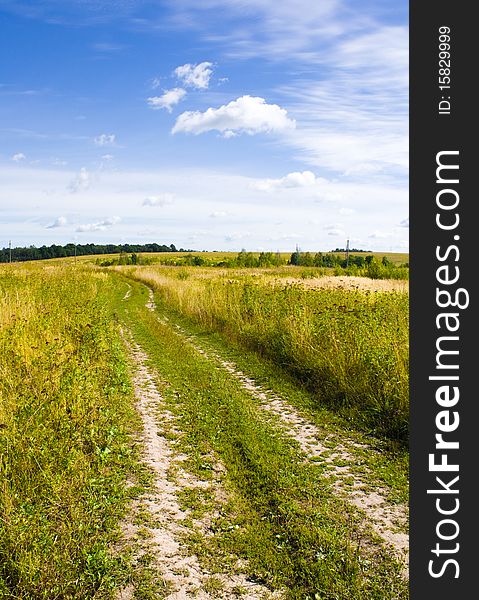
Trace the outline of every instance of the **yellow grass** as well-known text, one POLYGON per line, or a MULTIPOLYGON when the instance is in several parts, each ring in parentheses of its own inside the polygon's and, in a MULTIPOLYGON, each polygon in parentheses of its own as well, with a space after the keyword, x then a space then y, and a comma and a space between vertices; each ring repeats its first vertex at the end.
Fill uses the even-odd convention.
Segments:
POLYGON ((155 289, 167 310, 172 309, 209 330, 222 332, 229 340, 256 350, 289 371, 317 395, 318 405, 325 404, 333 407, 362 427, 371 428, 378 433, 405 441, 407 437, 408 405, 408 295, 406 282, 344 277, 330 277, 288 280, 277 276, 281 269, 226 269, 190 267, 155 266, 115 267, 116 271, 123 272, 155 289))

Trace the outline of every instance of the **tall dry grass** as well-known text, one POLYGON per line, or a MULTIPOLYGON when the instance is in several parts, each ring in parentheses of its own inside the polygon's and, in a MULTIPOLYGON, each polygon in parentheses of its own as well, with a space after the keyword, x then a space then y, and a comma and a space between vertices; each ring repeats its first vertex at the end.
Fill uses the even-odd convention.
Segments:
POLYGON ((128 269, 130 276, 153 287, 165 304, 209 330, 222 332, 228 339, 261 353, 292 374, 313 393, 319 406, 327 406, 337 410, 357 426, 377 434, 405 442, 408 434, 408 294, 404 292, 378 292, 337 289, 305 289, 299 284, 273 286, 269 278, 218 271, 217 278, 196 276, 196 269, 155 267, 128 269))

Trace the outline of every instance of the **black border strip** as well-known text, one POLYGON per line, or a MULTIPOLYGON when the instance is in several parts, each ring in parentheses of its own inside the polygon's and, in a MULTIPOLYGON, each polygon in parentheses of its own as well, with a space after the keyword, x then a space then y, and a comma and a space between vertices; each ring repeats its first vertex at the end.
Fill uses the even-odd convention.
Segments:
POLYGON ((457 600, 479 596, 477 590, 478 520, 475 511, 479 503, 475 495, 477 444, 479 437, 479 405, 473 373, 479 370, 479 361, 476 367, 475 336, 479 330, 475 316, 475 297, 471 290, 475 279, 473 239, 479 240, 473 213, 477 198, 473 184, 479 165, 474 164, 479 156, 473 140, 479 130, 476 114, 473 110, 474 94, 477 27, 472 16, 473 3, 437 1, 433 2, 410 2, 410 181, 411 327, 411 389, 411 485, 410 590, 412 599, 457 600), (450 66, 440 62, 439 34, 450 29, 450 66), (447 292, 463 308, 449 304, 447 293, 437 296, 437 289, 447 292), (437 448, 439 433, 451 446, 437 448), (438 164, 460 167, 438 169, 438 164), (447 469, 459 470, 438 470, 447 461, 447 469), (459 353, 440 354, 444 349, 459 353), (438 317, 445 312, 455 316, 438 317), (430 466, 429 454, 434 455, 430 466), (441 76, 443 89, 439 89, 441 76))

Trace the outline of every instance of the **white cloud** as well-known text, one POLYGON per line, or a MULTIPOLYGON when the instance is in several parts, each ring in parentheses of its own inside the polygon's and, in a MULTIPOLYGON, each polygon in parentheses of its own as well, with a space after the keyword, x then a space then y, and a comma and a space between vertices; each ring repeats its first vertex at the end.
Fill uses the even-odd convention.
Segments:
POLYGON ((243 232, 235 232, 225 236, 224 239, 228 242, 242 240, 251 237, 251 232, 245 231, 243 232))
MULTIPOLYGON (((289 110, 297 120, 297 128, 283 136, 282 141, 297 151, 294 157, 326 172, 335 172, 334 177, 343 176, 356 181, 374 180, 407 186, 408 154, 408 32, 406 25, 388 26, 370 19, 360 20, 357 11, 345 17, 343 35, 335 35, 325 39, 317 36, 310 53, 303 51, 294 57, 302 64, 310 62, 318 67, 322 77, 299 75, 277 90, 284 95, 289 110)), ((297 37, 304 42, 309 37, 297 37)))
POLYGON ((172 113, 172 108, 182 100, 186 94, 185 90, 181 88, 172 88, 174 89, 166 90, 162 96, 149 97, 147 100, 148 103, 151 108, 156 110, 165 108, 168 112, 172 113))
POLYGON ((343 224, 341 223, 336 223, 332 224, 324 225, 323 229, 327 231, 327 235, 330 236, 337 237, 341 236, 343 237, 347 234, 342 230, 343 224))
POLYGON ((386 239, 391 236, 391 233, 389 232, 378 230, 377 230, 368 236, 368 237, 372 239, 386 239))
POLYGON ((26 155, 25 154, 20 152, 13 155, 11 158, 13 161, 18 162, 22 161, 26 159, 26 155))
POLYGON ((121 221, 120 217, 115 216, 113 217, 107 218, 103 220, 98 222, 81 225, 76 228, 76 232, 90 232, 103 231, 107 229, 121 221))
POLYGON ((408 31, 406 26, 382 26, 359 34, 343 41, 338 47, 337 52, 333 59, 340 67, 353 68, 363 68, 366 63, 370 69, 378 68, 382 71, 387 64, 390 68, 389 73, 385 73, 389 79, 399 76, 403 77, 403 69, 408 63, 408 31), (381 52, 377 52, 380 47, 381 52))
POLYGON ((111 160, 115 157, 114 156, 110 154, 104 154, 106 155, 102 155, 101 158, 106 161, 110 161, 111 160))
POLYGON ((400 223, 400 227, 409 228, 409 217, 405 219, 403 219, 400 223))
POLYGON ((270 241, 296 241, 301 239, 305 236, 303 232, 294 231, 296 232, 290 232, 277 236, 273 236, 267 239, 270 241))
POLYGON ((76 177, 72 180, 68 186, 68 188, 71 193, 75 193, 81 191, 87 190, 90 186, 90 175, 86 168, 82 167, 76 177))
POLYGON ((369 176, 374 174, 379 173, 384 170, 384 165, 373 162, 370 163, 362 163, 354 164, 348 169, 344 170, 343 174, 348 177, 351 176, 369 176))
POLYGON ((211 218, 219 218, 227 216, 229 214, 225 211, 214 211, 208 216, 211 218))
POLYGON ((298 188, 314 186, 319 181, 313 172, 309 171, 304 171, 302 172, 293 172, 288 174, 284 177, 277 179, 269 179, 261 180, 252 185, 257 189, 263 191, 269 191, 287 188, 298 188))
POLYGON ((102 134, 94 138, 94 143, 99 146, 103 146, 112 145, 115 143, 115 138, 116 138, 115 134, 102 134))
POLYGON ((291 190, 295 202, 285 201, 286 190, 271 195, 254 188, 255 178, 234 174, 218 165, 213 169, 187 167, 175 168, 168 165, 147 170, 103 170, 101 175, 90 171, 91 186, 74 197, 76 202, 67 210, 76 212, 65 227, 44 229, 61 215, 65 215, 65 191, 71 181, 78 179, 78 173, 58 167, 34 168, 27 164, 19 170, 18 165, 9 160, 9 164, 0 164, 0 204, 11 205, 11 218, 0 223, 0 236, 8 240, 15 223, 23 223, 17 234, 18 245, 52 243, 52 237, 66 244, 79 225, 85 231, 76 233, 87 241, 143 243, 157 241, 198 249, 239 250, 243 244, 249 251, 261 247, 271 250, 293 251, 296 242, 305 251, 329 250, 333 246, 345 244, 346 236, 334 237, 329 235, 345 230, 349 239, 362 238, 368 249, 380 251, 400 250, 399 242, 407 237, 404 228, 396 227, 406 214, 408 190, 373 182, 333 181, 291 190), (174 195, 175 201, 166 207, 141 206, 144 199, 161 197, 164 192, 174 195), (315 203, 314 198, 325 193, 341 196, 341 203, 327 202, 315 203), (356 211, 354 217, 339 218, 339 207, 353 207, 356 211), (375 231, 391 231, 387 238, 372 239, 367 236, 375 231), (110 227, 104 215, 118 215, 123 221, 110 227), (344 220, 344 227, 336 227, 339 231, 324 229, 325 225, 339 225, 344 220), (214 212, 228 212, 228 217, 209 217, 214 212), (139 233, 146 227, 155 231, 155 235, 139 233), (195 244, 188 241, 193 234, 197 236, 195 244), (295 231, 294 241, 285 237, 295 231), (240 242, 243 233, 249 237, 240 242), (229 227, 217 225, 230 223, 229 227))
POLYGON ((199 89, 204 89, 208 88, 210 78, 212 74, 212 70, 211 67, 213 66, 211 62, 203 62, 193 65, 188 63, 178 67, 174 71, 174 73, 178 79, 182 81, 184 85, 199 89))
POLYGON ((324 226, 324 229, 327 230, 332 230, 339 229, 343 227, 343 224, 341 223, 337 223, 333 224, 328 224, 324 226))
POLYGON ((177 119, 171 133, 192 133, 196 135, 210 131, 247 133, 251 135, 261 133, 279 132, 295 128, 295 121, 287 117, 287 111, 275 104, 267 104, 264 98, 246 95, 216 109, 210 107, 205 112, 195 111, 188 111, 181 114, 177 119))
POLYGON ((348 216, 353 214, 356 213, 356 210, 351 208, 343 207, 339 209, 339 212, 341 215, 348 216))
POLYGON ((331 223, 323 226, 323 230, 326 231, 328 236, 337 237, 344 237, 347 235, 346 234, 343 229, 343 224, 341 223, 331 223))
POLYGON ((75 27, 88 25, 92 26, 105 25, 120 20, 131 20, 139 5, 143 3, 136 0, 70 0, 66 1, 52 0, 37 0, 33 3, 16 0, 8 0, 8 2, 2 2, 2 10, 27 18, 46 22, 57 26, 64 25, 70 25, 75 27))
POLYGON ((57 218, 56 218, 54 222, 51 224, 46 226, 47 229, 51 229, 63 227, 68 224, 67 223, 67 219, 65 217, 61 216, 57 218))
POLYGON ((263 60, 266 56, 271 60, 277 58, 290 60, 299 54, 307 54, 317 41, 342 32, 348 11, 344 10, 343 3, 338 0, 322 0, 316 3, 309 0, 281 1, 271 0, 188 0, 169 2, 179 14, 177 18, 182 18, 187 24, 192 23, 196 28, 201 27, 216 41, 224 44, 227 55, 234 57, 249 58, 260 56, 263 60), (244 23, 247 18, 247 27, 244 23))
POLYGON ((165 193, 155 196, 149 196, 144 199, 142 205, 145 206, 150 206, 154 207, 158 206, 161 207, 172 204, 174 200, 174 195, 169 193, 165 193))

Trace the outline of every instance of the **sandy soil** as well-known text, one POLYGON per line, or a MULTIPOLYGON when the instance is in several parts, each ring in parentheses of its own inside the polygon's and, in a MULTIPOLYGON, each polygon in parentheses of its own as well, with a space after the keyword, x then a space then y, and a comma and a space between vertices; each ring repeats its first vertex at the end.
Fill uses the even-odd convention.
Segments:
POLYGON ((306 279, 286 277, 287 278, 276 278, 271 282, 277 285, 298 284, 307 289, 337 289, 367 291, 373 292, 384 291, 392 291, 407 292, 409 288, 408 281, 403 280, 385 279, 372 279, 364 277, 348 276, 324 276, 326 277, 310 278, 306 279))
MULTIPOLYGON (((182 522, 187 514, 182 511, 176 494, 187 486, 192 487, 206 485, 181 469, 181 463, 184 458, 176 452, 173 445, 162 434, 160 422, 168 424, 169 432, 173 426, 174 416, 167 409, 155 384, 154 375, 147 363, 148 359, 140 347, 131 343, 131 354, 135 367, 134 384, 138 407, 144 426, 143 444, 145 449, 145 460, 155 472, 156 480, 154 491, 142 501, 152 516, 155 524, 151 529, 148 545, 150 552, 154 549, 158 569, 173 591, 166 597, 170 600, 193 597, 201 599, 209 597, 203 588, 211 574, 203 570, 196 556, 190 554, 181 541, 187 530, 182 522), (173 480, 169 475, 173 466, 179 475, 173 480)), ((407 576, 407 566, 409 538, 405 532, 408 519, 408 506, 393 504, 387 500, 387 491, 380 487, 371 488, 348 467, 355 461, 353 453, 354 442, 334 435, 326 436, 284 399, 263 388, 239 369, 235 364, 200 346, 198 339, 175 325, 178 334, 204 356, 213 360, 239 381, 261 404, 262 409, 276 416, 285 433, 297 441, 306 459, 323 459, 329 468, 334 488, 349 502, 362 512, 365 524, 369 525, 404 564, 404 572, 407 576)), ((219 574, 224 593, 215 597, 232 598, 234 586, 240 586, 248 591, 242 598, 251 599, 281 597, 250 581, 243 575, 219 574)), ((211 494, 218 494, 219 502, 224 495, 219 478, 211 483, 211 494)), ((205 515, 203 523, 196 523, 206 536, 211 516, 205 515)), ((150 289, 146 307, 153 311, 155 306, 153 293, 150 289)), ((130 600, 133 595, 122 595, 121 600, 130 600)), ((370 280, 375 285, 388 283, 383 281, 370 280)), ((348 284, 354 283, 354 278, 344 278, 348 284)), ((330 278, 337 284, 343 278, 330 278)), ((311 282, 324 282, 325 278, 311 282)), ((157 318, 167 324, 167 319, 157 318)), ((223 466, 218 465, 218 474, 223 466)), ((130 523, 130 535, 133 527, 130 523)))
MULTIPOLYGON (((182 464, 186 457, 177 450, 170 434, 177 433, 174 415, 168 410, 156 385, 154 372, 148 364, 148 357, 130 336, 124 335, 130 354, 133 370, 133 381, 137 408, 143 424, 143 430, 140 441, 143 448, 143 460, 154 473, 154 484, 148 494, 137 500, 132 507, 130 517, 123 525, 124 540, 135 548, 135 558, 138 562, 146 554, 154 556, 154 566, 169 590, 165 595, 166 600, 222 598, 227 599, 235 597, 235 588, 241 588, 244 592, 240 597, 245 600, 282 599, 281 592, 272 593, 265 587, 250 580, 243 573, 210 573, 202 567, 197 557, 189 551, 183 540, 190 530, 183 522, 190 512, 181 509, 177 494, 186 489, 200 487, 209 491, 219 509, 221 501, 228 498, 221 484, 221 473, 225 470, 219 462, 215 467, 215 475, 212 480, 201 481, 186 471, 182 464), (212 595, 204 589, 211 577, 220 582, 222 588, 212 595), (148 519, 137 520, 138 515, 147 513, 148 519)), ((194 519, 195 530, 208 535, 208 528, 214 515, 206 514, 200 520, 194 519)), ((135 587, 131 585, 121 591, 118 600, 133 600, 135 587)), ((154 303, 151 295, 148 302, 150 310, 154 303)))
POLYGON ((286 433, 296 440, 307 458, 311 459, 324 458, 334 477, 334 486, 337 491, 364 513, 365 517, 373 529, 393 551, 397 557, 404 565, 405 573, 407 568, 409 545, 409 535, 405 531, 408 521, 408 506, 399 504, 393 504, 387 500, 387 491, 379 486, 372 490, 343 463, 353 463, 355 459, 349 448, 356 444, 350 440, 339 442, 332 435, 327 441, 317 427, 299 414, 297 410, 270 390, 265 390, 253 380, 240 371, 234 363, 224 360, 216 354, 207 352, 199 346, 196 338, 187 334, 181 327, 175 325, 177 332, 188 340, 200 354, 214 359, 233 376, 241 382, 242 386, 260 401, 263 409, 278 416, 286 433), (341 466, 334 464, 340 462, 341 466))
MULTIPOLYGON (((386 491, 379 488, 373 491, 364 490, 364 482, 354 477, 348 466, 337 466, 334 461, 351 463, 355 460, 345 444, 337 443, 332 451, 330 445, 324 445, 321 440, 322 436, 318 428, 300 415, 298 411, 281 398, 268 391, 268 394, 250 378, 246 376, 232 363, 220 359, 223 367, 240 381, 245 388, 261 401, 263 408, 279 417, 288 434, 298 442, 305 455, 309 458, 324 457, 335 477, 334 487, 353 504, 364 511, 367 518, 376 532, 384 541, 394 549, 398 557, 406 562, 409 544, 409 535, 397 531, 398 526, 405 527, 408 517, 407 506, 393 505, 386 500, 386 491), (353 477, 353 484, 344 484, 347 479, 349 483, 353 477)), ((353 445, 349 440, 348 445, 353 445)))

